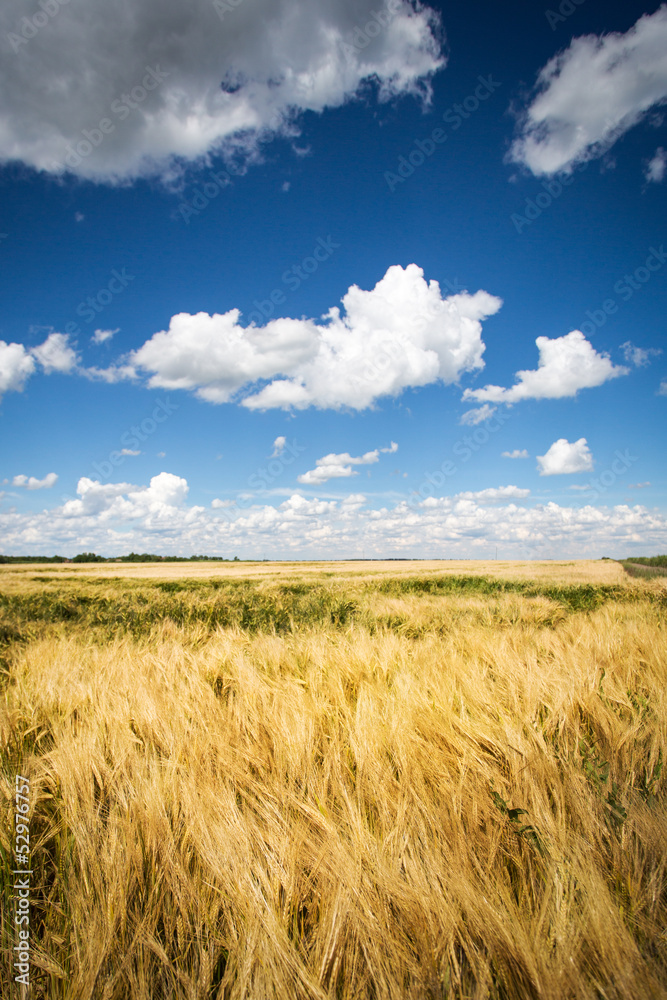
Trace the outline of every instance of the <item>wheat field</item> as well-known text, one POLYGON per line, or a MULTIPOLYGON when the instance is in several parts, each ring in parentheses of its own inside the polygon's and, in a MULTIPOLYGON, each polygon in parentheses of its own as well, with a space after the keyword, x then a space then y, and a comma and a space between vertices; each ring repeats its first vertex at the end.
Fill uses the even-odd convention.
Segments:
POLYGON ((30 777, 31 997, 75 1000, 279 1000, 402 1000, 406 998, 544 998, 548 1000, 667 997, 667 814, 663 766, 667 733, 667 592, 663 581, 628 579, 616 562, 569 563, 415 563, 14 566, 0 570, 2 830, 1 996, 27 996, 10 972, 15 939, 12 861, 15 774, 30 777))

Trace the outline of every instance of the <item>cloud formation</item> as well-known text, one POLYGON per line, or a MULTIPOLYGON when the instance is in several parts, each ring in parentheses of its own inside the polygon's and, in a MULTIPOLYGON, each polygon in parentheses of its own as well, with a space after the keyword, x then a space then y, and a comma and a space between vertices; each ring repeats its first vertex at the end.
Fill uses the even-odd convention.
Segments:
POLYGON ((0 340, 0 396, 9 391, 22 391, 26 381, 33 373, 35 369, 35 361, 22 344, 10 343, 0 340))
POLYGON ((58 479, 58 475, 53 472, 47 474, 44 478, 40 480, 33 476, 29 477, 25 475, 18 475, 13 478, 12 483, 13 487, 21 487, 30 490, 50 489, 54 486, 58 479))
POLYGON ((629 368, 614 365, 607 354, 597 353, 581 331, 575 330, 562 337, 552 339, 542 336, 535 340, 539 353, 538 368, 534 370, 523 370, 516 373, 517 383, 511 388, 488 385, 480 389, 466 389, 463 395, 463 400, 487 401, 510 404, 526 399, 556 399, 575 396, 580 389, 598 387, 610 379, 628 374, 629 368))
POLYGON ((663 181, 667 167, 667 151, 662 147, 658 147, 654 155, 646 166, 645 177, 648 182, 659 183, 663 181))
POLYGON ((102 484, 84 478, 78 483, 78 499, 39 513, 0 512, 0 527, 4 551, 10 554, 40 554, 57 552, 70 556, 84 550, 110 555, 139 551, 186 555, 199 552, 228 556, 283 558, 339 558, 362 554, 426 557, 472 557, 488 554, 492 545, 501 545, 508 557, 599 557, 600 553, 622 557, 633 552, 664 551, 667 541, 667 518, 640 505, 607 507, 515 504, 525 491, 513 486, 450 497, 432 497, 417 503, 402 501, 392 508, 370 506, 364 494, 353 494, 342 500, 324 501, 295 494, 276 506, 262 504, 229 514, 221 500, 207 508, 187 505, 188 483, 178 476, 163 472, 144 487, 126 483, 102 484))
POLYGON ((474 426, 490 418, 496 412, 497 408, 487 403, 481 407, 470 410, 463 414, 460 420, 460 425, 474 426))
POLYGON ((279 436, 274 440, 273 447, 273 451, 270 458, 275 458, 280 456, 284 450, 286 443, 286 436, 279 436))
POLYGON ((67 373, 71 372, 77 364, 77 353, 68 345, 68 335, 55 332, 50 334, 44 343, 30 351, 42 366, 46 375, 54 372, 67 373))
POLYGON ((116 333, 119 332, 119 328, 114 329, 96 329, 91 339, 92 342, 99 345, 107 341, 111 340, 116 333))
POLYGON ((56 372, 69 373, 75 369, 78 359, 76 353, 69 345, 67 335, 54 332, 47 337, 44 343, 28 350, 23 344, 0 341, 0 396, 9 391, 22 391, 28 378, 36 371, 35 360, 41 365, 45 374, 56 372))
POLYGON ((589 35, 573 39, 568 48, 551 59, 542 69, 537 78, 536 95, 523 116, 517 137, 510 150, 510 160, 526 165, 536 176, 571 171, 574 165, 600 156, 622 135, 639 121, 651 108, 667 101, 667 7, 664 3, 654 14, 644 14, 626 34, 615 32, 599 36, 589 35))
POLYGON ((380 453, 395 453, 398 449, 398 445, 392 441, 390 447, 370 451, 361 456, 355 457, 347 453, 336 454, 332 453, 316 460, 316 468, 298 476, 298 482, 309 485, 320 485, 334 478, 347 478, 359 474, 351 466, 356 465, 368 465, 378 462, 380 453))
POLYGON ((651 363, 651 358, 659 356, 663 353, 661 349, 651 348, 644 349, 634 345, 630 340, 621 345, 625 360, 637 367, 645 367, 651 363))
POLYGON ((484 291, 459 293, 443 298, 437 281, 425 282, 422 269, 412 263, 405 268, 394 264, 369 292, 352 285, 342 299, 343 311, 333 306, 318 323, 311 319, 277 318, 262 326, 241 326, 239 309, 215 315, 182 313, 173 317, 167 331, 158 332, 129 357, 130 365, 149 375, 149 387, 189 390, 210 403, 233 402, 245 391, 240 404, 250 409, 369 408, 381 397, 399 395, 404 389, 439 382, 451 385, 465 372, 483 367, 482 320, 500 310, 502 300, 484 291))
POLYGON ((506 451, 502 452, 501 457, 512 459, 519 459, 528 458, 530 453, 525 449, 515 449, 512 451, 506 451))
POLYGON ((446 64, 440 48, 439 16, 431 9, 411 0, 387 0, 382 7, 372 0, 346 4, 317 0, 259 0, 233 5, 202 0, 174 4, 160 0, 133 0, 132 5, 111 5, 103 0, 71 0, 53 15, 39 14, 44 23, 35 28, 36 15, 29 17, 24 0, 4 0, 0 14, 2 56, 0 74, 0 160, 15 160, 55 175, 67 169, 84 178, 113 183, 149 175, 172 176, 178 162, 196 161, 218 151, 254 153, 260 140, 276 133, 294 135, 300 113, 342 106, 373 80, 381 101, 408 93, 428 100, 430 76, 446 64))
POLYGON ((564 437, 553 443, 544 456, 537 456, 538 467, 541 476, 569 474, 593 470, 593 461, 586 439, 582 437, 573 443, 568 442, 564 437))

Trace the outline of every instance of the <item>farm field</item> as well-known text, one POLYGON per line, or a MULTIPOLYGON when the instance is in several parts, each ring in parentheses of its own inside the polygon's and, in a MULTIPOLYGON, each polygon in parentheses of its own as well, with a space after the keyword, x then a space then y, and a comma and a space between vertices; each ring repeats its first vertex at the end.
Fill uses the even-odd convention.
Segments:
POLYGON ((629 578, 617 562, 392 562, 14 565, 0 567, 0 743, 2 790, 1 996, 21 996, 10 971, 15 938, 13 876, 15 775, 29 776, 31 997, 76 1000, 292 1000, 422 1000, 439 998, 585 1000, 667 997, 667 802, 664 763, 667 745, 667 578, 629 578))

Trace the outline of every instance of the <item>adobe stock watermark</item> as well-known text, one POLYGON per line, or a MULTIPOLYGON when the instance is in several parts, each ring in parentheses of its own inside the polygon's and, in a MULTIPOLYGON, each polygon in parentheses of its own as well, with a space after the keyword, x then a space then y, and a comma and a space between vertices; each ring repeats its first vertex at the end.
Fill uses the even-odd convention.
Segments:
MULTIPOLYGON (((282 283, 292 292, 296 291, 308 278, 318 270, 321 264, 328 260, 341 245, 328 235, 326 239, 319 237, 311 254, 307 256, 298 264, 294 264, 283 272, 281 279, 282 283)), ((264 300, 254 299, 253 304, 254 308, 246 318, 248 324, 262 325, 272 316, 276 307, 285 303, 288 295, 279 287, 275 287, 264 300)))
MULTIPOLYGON (((117 117, 122 122, 146 100, 150 93, 158 87, 171 73, 156 67, 145 67, 146 72, 141 81, 128 92, 123 93, 121 97, 111 102, 109 113, 117 117)), ((75 170, 93 151, 101 145, 105 138, 116 130, 116 125, 111 117, 103 116, 93 128, 81 130, 81 139, 66 146, 66 154, 63 164, 75 170)))
MULTIPOLYGON (((404 183, 429 158, 435 153, 436 149, 448 140, 448 132, 440 127, 435 127, 425 139, 414 139, 413 145, 417 147, 408 153, 399 155, 396 171, 385 171, 383 176, 391 192, 394 192, 397 186, 404 183)), ((461 126, 502 84, 490 75, 486 77, 478 76, 479 83, 475 90, 462 101, 449 107, 442 115, 442 121, 449 126, 451 132, 457 131, 461 126)))
POLYGON ((245 1, 243 0, 213 0, 213 7, 222 22, 227 14, 232 13, 245 1))
POLYGON ((23 45, 27 45, 39 32, 44 27, 59 13, 61 7, 67 5, 71 0, 39 0, 38 5, 41 9, 29 17, 24 15, 19 24, 18 33, 8 32, 6 36, 14 52, 18 53, 23 45))
MULTIPOLYGON (((659 248, 649 247, 649 254, 644 264, 636 268, 632 274, 626 274, 614 283, 613 290, 621 299, 621 304, 627 303, 651 278, 651 276, 662 268, 667 260, 667 255, 662 244, 659 248)), ((602 302, 600 308, 586 311, 587 318, 578 328, 587 336, 591 336, 606 323, 608 318, 619 310, 619 303, 616 299, 608 298, 602 302)))
MULTIPOLYGON (((517 233, 521 234, 524 229, 529 226, 547 210, 562 194, 565 188, 570 186, 575 181, 575 173, 561 175, 559 181, 554 178, 542 181, 543 191, 539 192, 533 199, 526 198, 523 213, 511 213, 510 220, 514 226, 517 233)), ((588 168, 588 160, 574 168, 580 173, 588 168)))
MULTIPOLYGON (((281 477, 286 467, 291 465, 299 455, 306 451, 305 447, 298 444, 296 440, 289 442, 285 439, 277 439, 281 442, 281 446, 265 467, 258 467, 256 471, 248 477, 247 486, 258 493, 266 492, 273 483, 281 477)), ((231 512, 246 509, 252 506, 254 496, 241 492, 235 500, 222 501, 217 499, 212 502, 212 508, 221 511, 223 516, 233 524, 236 519, 231 512)))
POLYGON ((593 503, 598 500, 623 476, 627 473, 634 464, 639 461, 639 457, 631 454, 628 448, 624 451, 616 450, 613 459, 608 468, 595 478, 591 480, 582 487, 583 492, 582 503, 573 506, 581 507, 589 503, 593 503))
MULTIPOLYGON (((483 448, 496 433, 501 430, 510 417, 508 412, 499 411, 456 442, 451 449, 452 456, 460 460, 461 465, 466 463, 483 448)), ((417 490, 413 492, 407 500, 402 502, 413 508, 418 507, 425 499, 436 496, 436 490, 443 488, 449 480, 458 474, 459 468, 451 458, 446 458, 438 469, 425 474, 424 479, 417 490)))
MULTIPOLYGON (((139 423, 132 426, 121 435, 119 443, 121 447, 110 452, 105 460, 92 463, 93 471, 86 477, 91 480, 102 482, 109 479, 112 475, 128 458, 140 454, 140 445, 146 442, 157 430, 160 425, 166 422, 169 418, 180 407, 167 399, 158 399, 150 415, 146 417, 139 423)), ((61 500, 66 502, 77 498, 63 493, 61 500)))
MULTIPOLYGON (((94 294, 81 301, 76 308, 76 314, 87 323, 92 322, 108 307, 117 296, 121 294, 136 277, 134 274, 128 273, 127 268, 123 267, 119 270, 114 268, 110 273, 110 277, 107 283, 94 294)), ((81 328, 78 323, 71 321, 64 325, 62 332, 71 336, 81 336, 81 328)))
POLYGON ((562 0, 557 11, 549 9, 544 11, 547 20, 550 26, 552 31, 555 31, 557 26, 567 20, 576 11, 578 7, 584 4, 587 0, 562 0))
POLYGON ((375 37, 385 30, 402 7, 402 0, 388 0, 379 12, 372 11, 369 19, 363 27, 358 25, 351 34, 350 40, 343 44, 342 49, 348 61, 352 60, 357 54, 365 49, 375 37))
MULTIPOLYGON (((542 186, 545 190, 537 194, 534 199, 526 199, 523 215, 519 213, 511 213, 510 220, 519 234, 537 219, 560 197, 564 189, 573 183, 574 177, 572 172, 568 173, 561 171, 558 180, 553 177, 542 182, 542 186)), ((616 139, 623 135, 625 130, 621 122, 614 122, 607 118, 604 124, 604 129, 598 141, 592 144, 593 156, 599 156, 614 143, 616 139)), ((571 170, 581 173, 587 169, 591 158, 575 163, 571 170)))
POLYGON ((199 216, 220 193, 226 187, 232 183, 232 174, 238 173, 230 166, 229 170, 212 171, 205 182, 196 185, 193 196, 190 200, 184 199, 179 205, 177 210, 184 222, 189 225, 191 217, 199 216))

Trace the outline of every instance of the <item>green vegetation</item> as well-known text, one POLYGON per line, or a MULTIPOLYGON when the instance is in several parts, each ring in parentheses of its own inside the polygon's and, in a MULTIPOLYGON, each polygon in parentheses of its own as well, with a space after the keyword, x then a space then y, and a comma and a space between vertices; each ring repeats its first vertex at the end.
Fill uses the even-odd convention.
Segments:
MULTIPOLYGON (((449 615, 438 620, 438 609, 445 607, 446 598, 480 597, 501 600, 516 596, 545 599, 553 604, 552 613, 544 615, 544 624, 557 624, 566 613, 593 611, 608 602, 648 601, 667 607, 667 594, 641 591, 626 587, 595 584, 559 586, 528 581, 495 579, 483 576, 444 576, 348 582, 343 590, 337 582, 265 583, 258 581, 217 578, 150 581, 128 579, 31 577, 32 583, 43 585, 18 593, 0 593, 0 644, 4 628, 9 636, 44 634, 44 626, 64 625, 69 629, 80 627, 103 632, 107 637, 127 633, 140 638, 166 621, 183 628, 201 626, 210 632, 218 628, 240 628, 252 634, 269 631, 282 634, 326 624, 342 628, 354 621, 371 629, 408 626, 407 618, 375 611, 374 601, 379 595, 433 598, 430 630, 439 632, 449 628, 449 615)), ((494 604, 497 621, 503 618, 502 606, 494 604)), ((468 616, 479 616, 479 608, 467 608, 468 616)))
POLYGON ((658 557, 644 558, 638 557, 633 559, 623 560, 621 564, 628 575, 640 578, 648 579, 667 576, 667 556, 656 556, 658 557))

